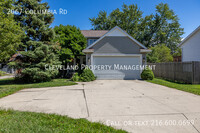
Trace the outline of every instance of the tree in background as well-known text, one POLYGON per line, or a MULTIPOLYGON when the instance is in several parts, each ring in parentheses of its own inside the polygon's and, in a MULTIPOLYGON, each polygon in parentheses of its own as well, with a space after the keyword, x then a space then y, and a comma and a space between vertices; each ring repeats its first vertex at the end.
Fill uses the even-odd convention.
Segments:
POLYGON ((50 41, 54 38, 55 34, 52 28, 49 27, 51 23, 52 23, 54 18, 52 13, 43 13, 39 11, 44 11, 49 9, 48 3, 42 3, 41 0, 17 0, 15 3, 16 10, 20 11, 20 13, 15 15, 15 20, 19 23, 26 34, 24 39, 22 41, 23 45, 21 47, 21 51, 23 48, 24 52, 20 52, 21 56, 21 57, 20 61, 15 62, 11 62, 10 65, 22 71, 17 75, 20 80, 26 82, 41 82, 48 81, 55 77, 56 74, 58 74, 58 70, 51 70, 53 71, 47 70, 45 66, 54 65, 60 65, 57 55, 55 55, 56 50, 57 52, 57 47, 50 41), (36 12, 32 14, 28 11, 32 11, 36 12))
POLYGON ((178 47, 177 46, 181 41, 181 36, 184 34, 183 29, 184 28, 180 28, 179 20, 177 16, 174 12, 174 11, 169 8, 168 4, 164 4, 162 3, 156 6, 156 13, 153 18, 152 23, 149 25, 150 33, 151 38, 147 41, 147 46, 155 46, 159 44, 164 44, 169 48, 170 48, 172 53, 174 53, 176 52, 178 47))
POLYGON ((78 56, 83 55, 82 50, 85 49, 87 41, 85 37, 84 37, 79 29, 74 26, 66 25, 68 26, 59 25, 61 26, 55 26, 54 30, 56 34, 56 37, 54 41, 59 43, 61 47, 60 52, 59 50, 60 61, 64 64, 71 62, 74 58, 78 58, 78 56))
POLYGON ((23 32, 20 27, 15 21, 14 19, 14 15, 9 12, 9 10, 13 9, 13 5, 12 7, 13 1, 11 0, 1 0, 0 3, 0 62, 8 62, 9 58, 14 54, 15 54, 21 42, 22 36, 24 35, 23 32))
POLYGON ((136 39, 139 40, 140 36, 138 36, 139 29, 141 24, 140 24, 142 20, 142 10, 141 12, 137 5, 131 5, 127 6, 126 4, 123 4, 122 9, 121 11, 119 8, 118 8, 113 11, 112 11, 108 16, 106 11, 100 11, 97 18, 89 18, 93 27, 93 30, 109 30, 116 26, 118 26, 124 30, 136 39))
POLYGON ((171 55, 171 51, 168 47, 163 44, 159 44, 155 46, 150 48, 152 51, 151 53, 147 54, 147 61, 151 63, 167 62, 172 62, 173 60, 173 56, 171 55))
POLYGON ((97 18, 90 18, 90 20, 94 30, 109 30, 113 28, 113 27, 117 25, 123 29, 133 37, 137 40, 141 42, 143 44, 148 47, 155 46, 162 43, 166 45, 169 49, 170 48, 172 53, 175 53, 177 49, 177 45, 181 40, 181 35, 183 35, 183 28, 180 28, 179 20, 177 16, 174 12, 174 11, 169 8, 168 4, 164 4, 162 3, 156 6, 156 13, 143 17, 142 18, 142 13, 137 6, 133 4, 128 6, 124 4, 122 7, 122 10, 118 9, 118 8, 110 13, 109 15, 104 11, 100 11, 97 18))

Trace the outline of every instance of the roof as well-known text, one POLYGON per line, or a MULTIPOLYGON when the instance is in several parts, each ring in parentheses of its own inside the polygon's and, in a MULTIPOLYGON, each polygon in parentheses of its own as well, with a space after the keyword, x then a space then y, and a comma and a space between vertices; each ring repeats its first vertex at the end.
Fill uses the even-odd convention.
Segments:
POLYGON ((19 53, 17 53, 13 55, 9 60, 9 62, 15 61, 17 58, 23 56, 19 53))
POLYGON ((127 33, 119 27, 117 26, 115 26, 115 27, 110 30, 110 31, 105 34, 100 38, 92 44, 85 49, 88 49, 92 47, 105 37, 117 29, 118 30, 123 34, 128 37, 138 45, 145 49, 147 49, 144 45, 139 42, 127 33))
POLYGON ((101 37, 109 31, 107 30, 81 30, 81 33, 85 36, 83 37, 88 37, 86 38, 91 37, 99 37, 97 38, 101 37))
POLYGON ((179 48, 181 46, 189 39, 200 30, 200 26, 198 26, 195 30, 184 39, 179 45, 179 48))

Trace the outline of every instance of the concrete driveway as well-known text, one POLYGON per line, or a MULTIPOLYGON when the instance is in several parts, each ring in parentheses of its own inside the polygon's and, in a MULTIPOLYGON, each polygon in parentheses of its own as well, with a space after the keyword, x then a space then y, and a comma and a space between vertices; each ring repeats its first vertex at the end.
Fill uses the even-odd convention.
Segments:
POLYGON ((42 88, 24 89, 12 95, 0 99, 0 107, 7 108, 11 108, 17 110, 51 113, 55 113, 63 115, 67 115, 74 118, 85 118, 91 121, 100 122, 120 129, 121 128, 129 132, 140 133, 199 133, 200 129, 200 96, 195 95, 181 91, 150 83, 144 81, 132 80, 97 80, 97 81, 86 83, 79 83, 78 85, 70 86, 47 88, 42 88))

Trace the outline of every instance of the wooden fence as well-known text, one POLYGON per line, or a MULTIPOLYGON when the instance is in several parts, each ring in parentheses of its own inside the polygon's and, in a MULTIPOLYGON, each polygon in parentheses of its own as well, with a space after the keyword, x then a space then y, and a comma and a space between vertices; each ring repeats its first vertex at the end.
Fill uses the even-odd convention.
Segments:
POLYGON ((174 81, 189 83, 194 84, 200 84, 200 62, 171 62, 169 63, 148 63, 148 65, 155 65, 155 70, 153 70, 155 77, 158 77, 174 81))

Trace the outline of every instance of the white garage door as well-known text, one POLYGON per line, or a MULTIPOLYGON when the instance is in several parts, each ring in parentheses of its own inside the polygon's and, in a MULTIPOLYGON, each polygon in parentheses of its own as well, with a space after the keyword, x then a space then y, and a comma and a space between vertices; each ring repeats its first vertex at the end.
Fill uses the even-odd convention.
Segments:
POLYGON ((141 71, 136 68, 139 65, 141 65, 141 55, 133 56, 134 55, 130 56, 100 56, 94 55, 93 58, 93 66, 97 68, 94 70, 93 71, 95 75, 96 77, 97 75, 97 79, 140 79, 140 75, 141 71))

